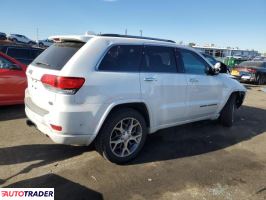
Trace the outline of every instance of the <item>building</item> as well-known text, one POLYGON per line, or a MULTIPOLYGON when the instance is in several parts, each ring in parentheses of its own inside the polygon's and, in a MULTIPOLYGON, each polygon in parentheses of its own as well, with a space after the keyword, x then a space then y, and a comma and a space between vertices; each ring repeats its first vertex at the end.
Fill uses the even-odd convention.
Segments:
POLYGON ((215 57, 219 58, 223 58, 229 56, 241 57, 250 59, 260 55, 258 52, 259 51, 251 50, 245 50, 237 48, 230 48, 232 47, 223 48, 215 47, 212 43, 211 45, 201 46, 196 45, 192 46, 194 48, 202 52, 204 52, 215 57))

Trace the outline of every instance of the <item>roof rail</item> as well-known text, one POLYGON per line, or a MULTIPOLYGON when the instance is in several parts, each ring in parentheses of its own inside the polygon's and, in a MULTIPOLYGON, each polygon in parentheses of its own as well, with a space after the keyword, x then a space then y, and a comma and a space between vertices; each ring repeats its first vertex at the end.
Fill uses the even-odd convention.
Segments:
POLYGON ((157 38, 147 37, 138 36, 128 35, 112 34, 99 34, 99 36, 115 37, 128 38, 143 39, 158 41, 166 42, 175 43, 175 41, 171 40, 157 38))

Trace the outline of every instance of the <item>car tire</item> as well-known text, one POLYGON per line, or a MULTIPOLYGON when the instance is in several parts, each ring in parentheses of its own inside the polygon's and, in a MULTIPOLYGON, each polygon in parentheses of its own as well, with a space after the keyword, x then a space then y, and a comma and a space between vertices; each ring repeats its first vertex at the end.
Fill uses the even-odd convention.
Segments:
POLYGON ((28 45, 33 46, 35 44, 33 42, 29 42, 28 45))
POLYGON ((39 43, 39 47, 43 48, 44 46, 44 44, 43 43, 39 43))
POLYGON ((256 77, 256 84, 258 85, 262 85, 264 82, 264 78, 263 80, 264 77, 260 74, 259 73, 256 77))
POLYGON ((142 148, 145 142, 147 135, 147 128, 145 120, 143 116, 137 111, 133 109, 129 108, 124 108, 119 110, 115 111, 109 115, 102 127, 95 141, 95 147, 98 152, 105 158, 111 162, 119 164, 125 163, 135 158, 142 148), (132 127, 128 125, 131 123, 132 127))
POLYGON ((236 95, 234 94, 232 94, 225 105, 220 114, 220 116, 219 118, 222 125, 226 127, 230 127, 232 126, 234 121, 234 117, 236 106, 236 95))

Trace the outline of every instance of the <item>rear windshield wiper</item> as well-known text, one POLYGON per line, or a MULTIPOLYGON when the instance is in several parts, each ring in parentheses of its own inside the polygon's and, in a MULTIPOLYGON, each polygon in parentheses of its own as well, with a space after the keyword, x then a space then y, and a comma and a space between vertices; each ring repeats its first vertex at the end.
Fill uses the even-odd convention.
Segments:
POLYGON ((36 62, 35 64, 39 65, 43 65, 51 67, 52 66, 47 63, 41 62, 36 62))

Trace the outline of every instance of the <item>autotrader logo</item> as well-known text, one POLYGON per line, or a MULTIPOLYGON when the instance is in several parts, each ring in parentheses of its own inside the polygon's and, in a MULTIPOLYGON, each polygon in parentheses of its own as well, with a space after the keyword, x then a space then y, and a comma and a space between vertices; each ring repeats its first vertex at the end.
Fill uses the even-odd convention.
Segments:
POLYGON ((0 200, 41 200, 54 200, 54 188, 0 188, 0 200))

